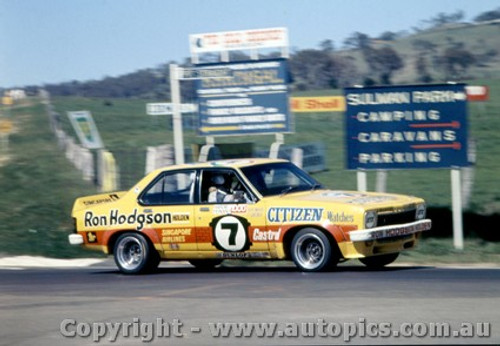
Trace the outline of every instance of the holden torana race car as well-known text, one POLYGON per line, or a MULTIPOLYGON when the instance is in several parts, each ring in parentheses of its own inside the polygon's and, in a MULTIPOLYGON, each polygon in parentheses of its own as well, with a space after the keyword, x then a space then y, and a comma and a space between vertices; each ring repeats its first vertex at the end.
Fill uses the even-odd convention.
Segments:
POLYGON ((186 260, 196 267, 205 268, 214 267, 226 259, 269 259, 292 260, 302 271, 318 271, 330 268, 342 260, 357 259, 369 267, 381 267, 394 261, 401 251, 413 248, 417 243, 421 233, 430 229, 432 221, 425 218, 426 207, 423 199, 403 195, 333 190, 327 189, 298 167, 286 160, 256 159, 239 159, 171 166, 151 172, 128 191, 77 198, 72 211, 75 227, 74 234, 69 235, 69 242, 114 255, 115 262, 121 271, 128 274, 141 273, 154 270, 161 260, 186 260))

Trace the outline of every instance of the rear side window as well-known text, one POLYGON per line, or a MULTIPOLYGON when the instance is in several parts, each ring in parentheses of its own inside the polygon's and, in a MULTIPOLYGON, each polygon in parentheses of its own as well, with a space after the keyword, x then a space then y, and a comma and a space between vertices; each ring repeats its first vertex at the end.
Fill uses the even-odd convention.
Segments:
POLYGON ((187 171, 165 172, 159 175, 159 176, 141 195, 139 199, 140 203, 144 205, 174 205, 193 204, 193 196, 195 177, 196 172, 193 170, 191 171, 187 171))

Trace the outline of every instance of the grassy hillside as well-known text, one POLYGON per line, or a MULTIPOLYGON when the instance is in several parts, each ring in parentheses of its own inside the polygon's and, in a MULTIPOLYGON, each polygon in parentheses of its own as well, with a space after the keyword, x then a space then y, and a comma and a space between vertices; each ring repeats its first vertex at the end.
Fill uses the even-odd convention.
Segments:
MULTIPOLYGON (((415 67, 415 63, 417 56, 417 52, 413 45, 413 41, 422 40, 432 43, 436 46, 435 52, 426 51, 426 56, 429 66, 429 71, 432 77, 435 82, 446 81, 443 68, 432 68, 432 57, 442 55, 445 49, 458 44, 477 57, 480 57, 488 51, 492 49, 497 50, 497 55, 487 62, 477 61, 467 70, 467 75, 474 78, 495 79, 500 78, 500 24, 494 25, 468 25, 460 27, 452 27, 428 30, 392 41, 379 44, 382 45, 389 45, 401 56, 404 61, 404 68, 396 72, 391 80, 395 84, 410 84, 418 82, 418 76, 415 67)), ((370 71, 360 51, 358 50, 348 50, 336 53, 344 56, 348 56, 352 57, 358 70, 361 75, 365 75, 370 71)))
POLYGON ((95 188, 82 180, 80 175, 61 153, 49 128, 48 118, 42 105, 34 101, 19 105, 8 111, 15 125, 14 133, 10 135, 8 151, 3 153, 4 160, 0 168, 0 190, 2 194, 0 201, 0 254, 21 254, 25 253, 58 257, 83 256, 89 254, 79 249, 68 247, 67 235, 72 228, 72 222, 69 216, 73 200, 78 196, 94 192, 95 188))

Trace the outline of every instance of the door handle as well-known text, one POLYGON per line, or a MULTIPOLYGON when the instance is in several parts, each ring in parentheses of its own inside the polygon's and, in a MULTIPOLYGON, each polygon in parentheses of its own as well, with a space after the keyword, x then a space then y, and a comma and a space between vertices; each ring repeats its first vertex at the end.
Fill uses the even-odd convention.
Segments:
POLYGON ((206 212, 210 211, 210 208, 208 207, 200 207, 200 211, 202 212, 206 212))

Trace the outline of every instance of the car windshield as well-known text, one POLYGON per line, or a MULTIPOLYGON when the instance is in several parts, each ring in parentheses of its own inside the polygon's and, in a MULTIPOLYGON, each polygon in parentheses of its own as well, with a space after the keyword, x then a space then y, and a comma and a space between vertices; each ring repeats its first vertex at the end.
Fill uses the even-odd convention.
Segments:
POLYGON ((310 190, 323 187, 319 183, 305 172, 293 164, 288 162, 282 162, 278 163, 272 163, 245 167, 241 169, 242 172, 258 191, 264 196, 268 196, 284 194, 291 192, 310 190))

